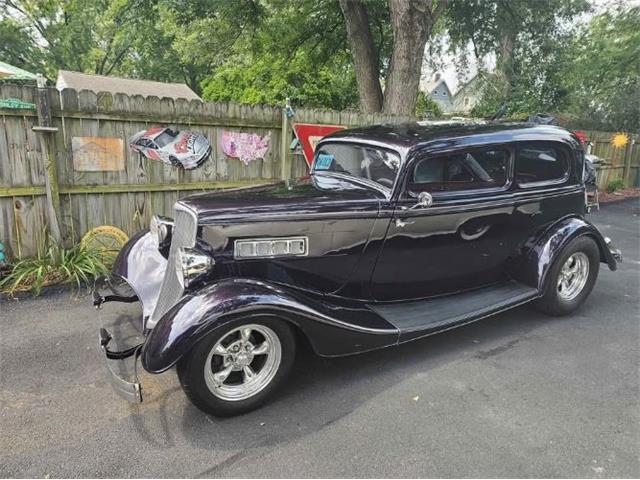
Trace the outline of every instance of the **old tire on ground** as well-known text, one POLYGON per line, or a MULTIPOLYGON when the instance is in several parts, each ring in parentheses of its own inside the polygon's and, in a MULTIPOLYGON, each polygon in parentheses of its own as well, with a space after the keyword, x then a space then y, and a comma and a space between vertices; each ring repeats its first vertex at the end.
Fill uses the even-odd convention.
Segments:
POLYGON ((286 378, 291 370, 295 357, 296 344, 294 334, 290 326, 284 321, 270 317, 261 317, 235 321, 225 327, 220 331, 214 331, 195 345, 191 352, 181 359, 177 366, 177 373, 183 389, 192 403, 204 412, 217 416, 233 416, 253 410, 263 404, 286 378))
POLYGON ((598 247, 594 240, 587 236, 581 236, 570 242, 562 251, 553 264, 548 274, 544 295, 534 303, 537 309, 551 315, 558 316, 570 314, 580 307, 590 293, 596 281, 599 269, 600 255, 598 247))

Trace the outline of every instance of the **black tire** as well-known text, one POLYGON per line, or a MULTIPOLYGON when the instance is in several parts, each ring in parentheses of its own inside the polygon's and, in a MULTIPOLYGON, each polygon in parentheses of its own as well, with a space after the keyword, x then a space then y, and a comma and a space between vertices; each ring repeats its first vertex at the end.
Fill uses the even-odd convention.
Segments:
POLYGON ((557 316, 567 315, 577 310, 584 302, 594 287, 599 272, 600 256, 599 248, 593 239, 587 236, 581 236, 570 242, 561 252, 553 264, 547 276, 545 290, 543 296, 534 303, 535 307, 539 310, 550 315, 557 316), (588 260, 588 274, 583 287, 577 292, 573 298, 564 298, 560 292, 558 283, 560 279, 562 268, 570 257, 582 253, 588 260))
POLYGON ((171 155, 169 157, 170 164, 176 167, 181 167, 182 165, 180 161, 175 156, 171 155))
MULTIPOLYGON (((219 417, 235 416, 256 409, 267 401, 288 376, 294 363, 296 348, 296 344, 294 332, 287 322, 273 317, 261 317, 237 320, 224 327, 221 331, 214 331, 197 343, 191 351, 180 360, 177 366, 177 374, 182 387, 186 395, 195 406, 204 412, 219 417), (275 333, 280 343, 281 351, 280 361, 275 374, 265 387, 248 398, 236 400, 228 400, 218 397, 208 386, 205 377, 205 367, 211 351, 218 341, 226 337, 235 330, 245 325, 254 325, 263 326, 275 333)), ((214 360, 208 368, 213 368, 214 360)), ((223 361, 221 357, 218 362, 223 361)))

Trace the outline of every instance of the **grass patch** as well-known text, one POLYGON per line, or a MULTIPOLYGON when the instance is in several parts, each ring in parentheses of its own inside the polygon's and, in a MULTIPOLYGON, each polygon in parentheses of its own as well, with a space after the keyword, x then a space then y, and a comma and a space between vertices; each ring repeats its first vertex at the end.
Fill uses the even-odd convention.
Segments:
POLYGON ((608 193, 612 193, 623 188, 624 188, 624 183, 623 179, 614 179, 609 182, 606 189, 608 193))
POLYGON ((109 262, 100 250, 79 245, 66 249, 54 243, 50 243, 47 247, 35 257, 20 259, 10 265, 8 273, 5 278, 0 280, 0 291, 12 295, 18 292, 30 291, 34 296, 39 295, 43 287, 50 285, 66 283, 75 283, 79 289, 83 284, 90 284, 97 277, 108 272, 110 268, 109 262))

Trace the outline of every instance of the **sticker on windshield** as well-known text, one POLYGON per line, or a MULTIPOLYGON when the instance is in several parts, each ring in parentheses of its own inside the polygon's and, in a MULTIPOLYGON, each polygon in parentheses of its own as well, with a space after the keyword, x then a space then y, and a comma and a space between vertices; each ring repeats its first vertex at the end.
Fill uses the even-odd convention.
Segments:
POLYGON ((328 170, 330 167, 334 159, 334 156, 330 154, 319 154, 316 159, 314 167, 315 170, 328 170))

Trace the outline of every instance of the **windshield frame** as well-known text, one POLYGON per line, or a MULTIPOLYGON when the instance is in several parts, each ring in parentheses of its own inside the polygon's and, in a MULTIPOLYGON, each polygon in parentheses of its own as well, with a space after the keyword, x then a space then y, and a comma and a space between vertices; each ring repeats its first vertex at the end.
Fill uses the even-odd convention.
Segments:
POLYGON ((404 165, 406 152, 397 149, 391 148, 386 144, 380 142, 364 141, 359 141, 351 139, 329 138, 319 142, 314 150, 314 155, 310 171, 310 175, 326 175, 353 181, 367 187, 372 188, 384 194, 386 199, 390 200, 401 175, 404 165), (347 144, 359 147, 366 147, 384 151, 396 155, 399 159, 398 167, 391 187, 385 186, 373 180, 363 177, 327 170, 315 170, 315 163, 317 154, 323 146, 330 144, 347 144))

